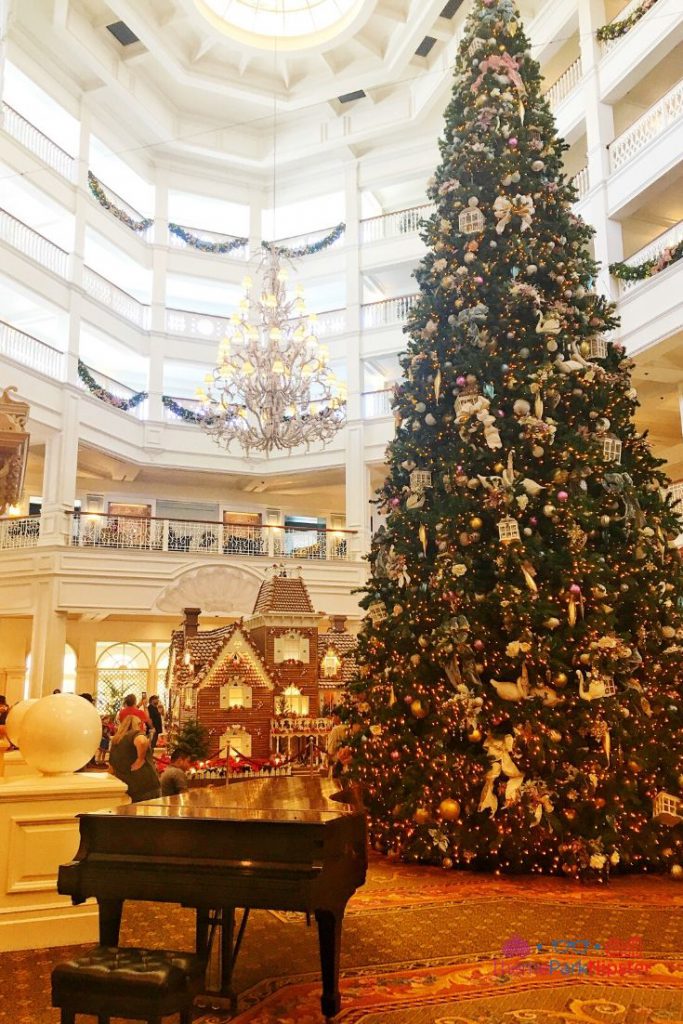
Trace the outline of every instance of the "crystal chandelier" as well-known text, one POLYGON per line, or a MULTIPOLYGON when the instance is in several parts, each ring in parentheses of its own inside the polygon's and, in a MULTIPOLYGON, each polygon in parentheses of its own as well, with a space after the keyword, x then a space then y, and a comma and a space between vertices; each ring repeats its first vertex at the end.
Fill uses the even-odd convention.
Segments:
POLYGON ((286 286, 288 275, 277 248, 272 244, 266 248, 262 264, 262 292, 254 302, 251 297, 253 282, 249 276, 244 279, 245 295, 230 319, 230 327, 219 347, 217 366, 205 378, 205 387, 197 389, 197 396, 202 404, 200 427, 219 445, 227 449, 234 440, 247 452, 260 451, 267 455, 274 449, 289 450, 316 442, 328 443, 345 422, 345 387, 327 365, 327 350, 319 345, 314 330, 315 314, 306 313, 302 286, 297 286, 295 298, 289 298, 286 286))

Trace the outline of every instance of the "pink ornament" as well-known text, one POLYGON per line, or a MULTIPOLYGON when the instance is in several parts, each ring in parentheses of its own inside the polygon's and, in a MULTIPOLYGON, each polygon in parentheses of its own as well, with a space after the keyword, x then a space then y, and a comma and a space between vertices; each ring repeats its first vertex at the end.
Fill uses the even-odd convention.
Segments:
POLYGON ((576 595, 580 595, 581 591, 581 589, 579 585, 575 583, 571 585, 569 589, 571 594, 576 595))
POLYGON ((499 418, 503 418, 505 414, 503 410, 499 409, 496 414, 499 418))
POLYGON ((408 704, 412 703, 413 699, 412 695, 406 695, 404 698, 405 703, 408 704))
POLYGON ((529 521, 532 526, 536 526, 538 524, 538 520, 536 516, 531 516, 533 517, 530 517, 529 521))
POLYGON ((461 375, 456 378, 456 385, 460 387, 462 387, 465 385, 466 381, 465 377, 461 375))
POLYGON ((400 752, 396 750, 393 750, 390 755, 392 760, 396 761, 400 759, 400 752))
POLYGON ((475 640, 473 645, 476 650, 483 650, 485 645, 484 646, 484 642, 480 639, 476 639, 478 640, 475 640))
POLYGON ((511 148, 516 148, 518 145, 518 141, 516 137, 512 137, 508 139, 508 146, 511 148))
POLYGON ((391 507, 398 507, 400 504, 400 499, 396 497, 395 497, 390 500, 390 503, 391 507))
POLYGON ((475 276, 474 280, 476 284, 481 285, 484 283, 484 279, 480 276, 475 276))
POLYGON ((567 492, 563 490, 562 490, 558 492, 557 497, 558 501, 565 502, 567 501, 569 496, 567 492))

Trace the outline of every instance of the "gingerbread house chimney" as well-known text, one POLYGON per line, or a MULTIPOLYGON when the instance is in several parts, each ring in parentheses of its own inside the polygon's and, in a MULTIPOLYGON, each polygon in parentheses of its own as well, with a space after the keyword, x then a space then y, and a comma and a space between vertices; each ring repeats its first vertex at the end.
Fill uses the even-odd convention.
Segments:
POLYGON ((340 633, 346 633, 346 616, 340 615, 335 615, 330 618, 331 626, 329 632, 340 633))
POLYGON ((201 608, 184 608, 184 612, 183 627, 182 625, 185 640, 196 637, 198 632, 198 622, 201 612, 201 608))

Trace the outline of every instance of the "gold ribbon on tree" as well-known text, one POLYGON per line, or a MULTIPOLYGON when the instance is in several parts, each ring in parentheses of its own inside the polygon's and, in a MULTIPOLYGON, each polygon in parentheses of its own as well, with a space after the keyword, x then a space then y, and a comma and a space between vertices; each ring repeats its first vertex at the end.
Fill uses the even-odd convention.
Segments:
POLYGON ((489 758, 492 763, 486 775, 485 782, 480 799, 478 810, 490 809, 492 818, 498 810, 498 800, 494 791, 494 785, 497 779, 502 775, 506 776, 505 800, 506 804, 513 803, 524 780, 524 776, 512 759, 511 754, 514 744, 514 738, 510 733, 500 739, 489 735, 483 746, 489 758))
POLYGON ((500 236, 514 215, 521 218, 521 231, 523 232, 530 228, 532 223, 535 207, 531 196, 519 194, 512 199, 499 194, 493 205, 494 214, 498 221, 496 231, 500 236))

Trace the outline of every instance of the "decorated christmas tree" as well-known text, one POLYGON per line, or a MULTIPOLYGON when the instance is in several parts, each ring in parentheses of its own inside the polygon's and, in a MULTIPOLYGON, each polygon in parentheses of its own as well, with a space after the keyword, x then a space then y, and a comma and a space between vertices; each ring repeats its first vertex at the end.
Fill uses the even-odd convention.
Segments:
POLYGON ((476 0, 460 49, 438 167, 428 191, 437 209, 423 229, 428 252, 416 273, 421 293, 406 328, 409 338, 395 400, 396 434, 388 452, 389 474, 377 501, 387 523, 373 539, 358 666, 346 712, 354 757, 351 770, 366 788, 375 847, 402 857, 452 865, 605 877, 612 868, 682 870, 683 700, 680 690, 682 641, 680 560, 672 541, 679 531, 664 472, 632 420, 638 401, 630 380, 631 362, 610 335, 617 325, 612 306, 593 288, 597 269, 588 251, 592 231, 571 211, 577 193, 562 172, 562 143, 541 90, 541 76, 512 0, 476 0))

